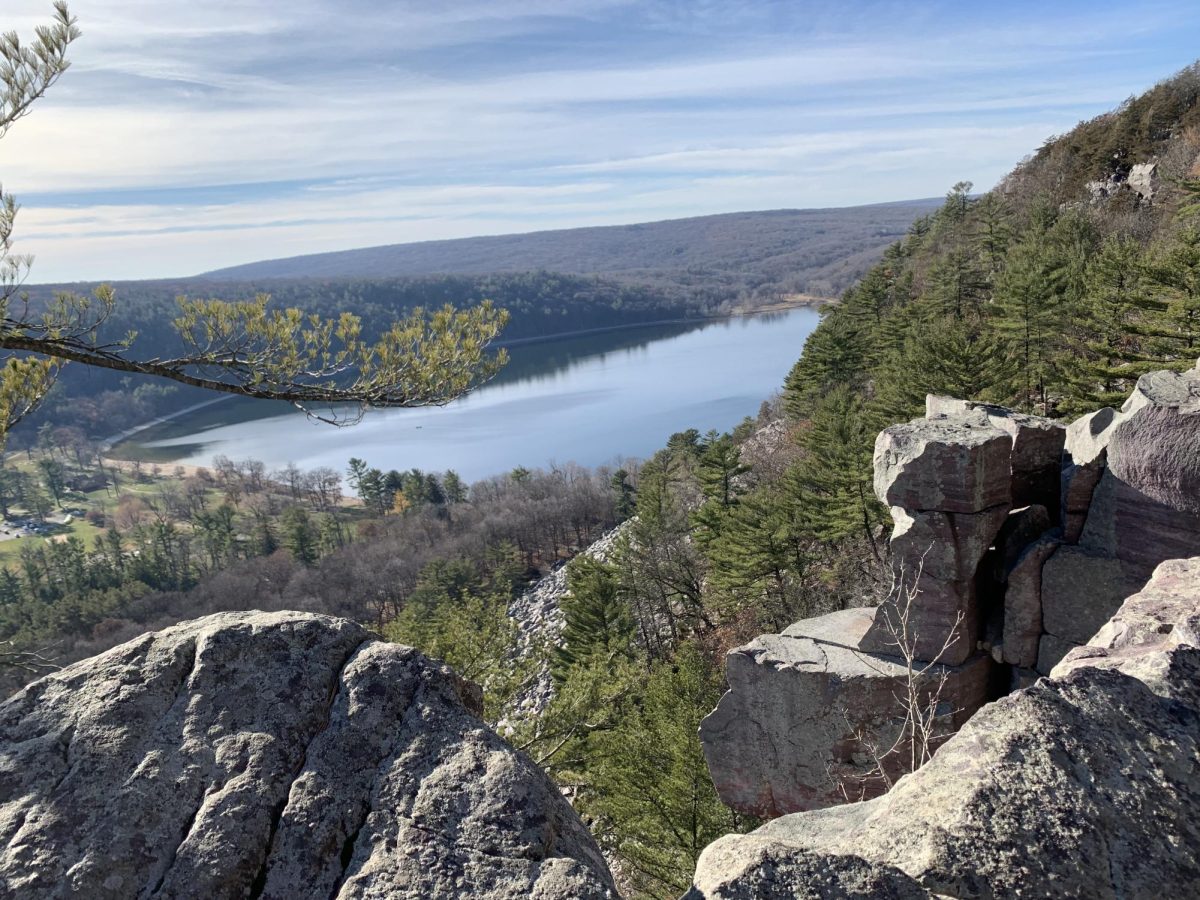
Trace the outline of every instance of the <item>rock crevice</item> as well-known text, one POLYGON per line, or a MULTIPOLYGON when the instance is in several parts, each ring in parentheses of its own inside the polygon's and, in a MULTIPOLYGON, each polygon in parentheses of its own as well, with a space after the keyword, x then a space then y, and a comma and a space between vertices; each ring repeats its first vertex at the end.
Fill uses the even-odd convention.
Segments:
POLYGON ((1144 590, 1127 599, 1087 645, 1071 651, 1047 678, 982 708, 922 769, 901 779, 887 795, 866 802, 783 816, 747 835, 730 835, 709 846, 701 856, 689 900, 878 897, 905 898, 1043 896, 1158 898, 1200 895, 1200 645, 1200 557, 1163 563, 1144 590))
POLYGON ((898 586, 877 609, 850 610, 794 624, 781 635, 765 635, 728 654, 728 692, 699 729, 710 771, 721 799, 743 812, 768 817, 846 802, 845 779, 867 778, 864 796, 875 796, 892 780, 869 773, 882 768, 862 748, 888 745, 898 717, 897 680, 904 678, 895 628, 904 616, 909 651, 920 664, 936 663, 954 714, 939 718, 939 734, 953 732, 984 704, 1050 673, 1073 649, 1087 643, 1164 560, 1200 555, 1200 368, 1185 373, 1157 372, 1143 376, 1121 410, 1102 409, 1067 426, 986 404, 929 396, 926 417, 885 429, 875 443, 874 484, 877 497, 891 509, 894 526, 889 546, 898 586), (827 665, 817 667, 789 637, 804 637, 829 651, 827 665))

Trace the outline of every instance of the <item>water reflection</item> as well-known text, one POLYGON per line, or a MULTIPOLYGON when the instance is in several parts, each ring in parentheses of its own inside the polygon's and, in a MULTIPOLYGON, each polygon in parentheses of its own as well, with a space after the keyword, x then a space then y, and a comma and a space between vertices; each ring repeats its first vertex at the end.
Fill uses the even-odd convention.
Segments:
POLYGON ((813 310, 803 310, 703 323, 650 326, 512 346, 510 364, 497 378, 469 396, 444 408, 375 411, 354 428, 338 429, 313 423, 296 413, 264 417, 264 406, 246 400, 225 404, 218 421, 181 419, 145 445, 159 453, 177 451, 190 463, 209 464, 214 454, 259 458, 273 468, 291 461, 303 467, 330 465, 343 470, 349 457, 358 456, 381 468, 441 470, 453 468, 469 479, 553 461, 597 465, 621 456, 647 456, 663 445, 669 434, 688 428, 725 430, 756 411, 761 401, 778 389, 819 317, 813 310))

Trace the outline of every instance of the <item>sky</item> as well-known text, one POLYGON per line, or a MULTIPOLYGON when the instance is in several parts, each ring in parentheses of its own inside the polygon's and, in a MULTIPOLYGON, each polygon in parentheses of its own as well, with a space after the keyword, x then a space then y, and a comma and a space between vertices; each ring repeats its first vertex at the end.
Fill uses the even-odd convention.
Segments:
MULTIPOLYGON (((962 179, 984 190, 1050 137, 1114 106, 1193 61, 1200 45, 1200 7, 1194 0, 917 2, 758 0, 72 0, 84 36, 72 46, 72 68, 0 142, 0 183, 21 202, 14 249, 36 256, 31 282, 173 277, 262 259, 401 242, 665 219, 742 210, 839 206, 937 196, 962 179)), ((0 27, 26 35, 49 18, 51 0, 3 0, 0 27)))

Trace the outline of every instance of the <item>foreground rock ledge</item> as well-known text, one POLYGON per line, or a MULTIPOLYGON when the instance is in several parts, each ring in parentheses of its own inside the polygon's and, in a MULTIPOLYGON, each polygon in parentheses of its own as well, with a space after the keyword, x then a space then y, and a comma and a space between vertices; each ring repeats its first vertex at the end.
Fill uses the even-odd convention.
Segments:
POLYGON ((308 614, 251 612, 214 615, 139 638, 34 683, 0 707, 0 895, 18 897, 336 898, 383 897, 591 898, 615 896, 611 879, 593 840, 559 792, 536 766, 497 737, 471 713, 478 701, 471 686, 411 648, 385 643, 350 621, 308 614))
POLYGON ((1167 898, 1200 896, 1200 647, 1200 557, 1163 563, 1146 589, 1130 598, 1086 646, 1074 650, 1050 677, 982 708, 922 769, 900 780, 887 795, 867 802, 784 816, 747 835, 730 835, 711 844, 701 856, 689 900, 772 900, 776 898, 987 898, 1004 897, 1167 898))

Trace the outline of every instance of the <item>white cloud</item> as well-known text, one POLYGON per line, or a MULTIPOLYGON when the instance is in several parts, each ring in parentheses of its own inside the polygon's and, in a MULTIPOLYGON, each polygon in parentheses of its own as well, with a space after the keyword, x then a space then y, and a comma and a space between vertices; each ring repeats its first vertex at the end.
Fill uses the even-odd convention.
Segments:
MULTIPOLYGON (((38 278, 174 275, 274 255, 394 241, 653 218, 770 206, 838 205, 938 194, 960 176, 988 184, 1048 136, 1163 76, 1162 43, 1186 31, 1188 8, 1168 2, 1140 10, 1136 30, 1112 9, 1046 10, 1037 23, 994 9, 887 3, 656 2, 652 0, 409 0, 384 4, 366 0, 188 0, 74 0, 85 34, 73 55, 77 65, 0 145, 0 176, 25 202, 17 238, 40 257, 38 278), (242 196, 211 193, 212 186, 241 184, 242 196)), ((27 31, 47 16, 48 0, 6 0, 2 23, 27 31)))

